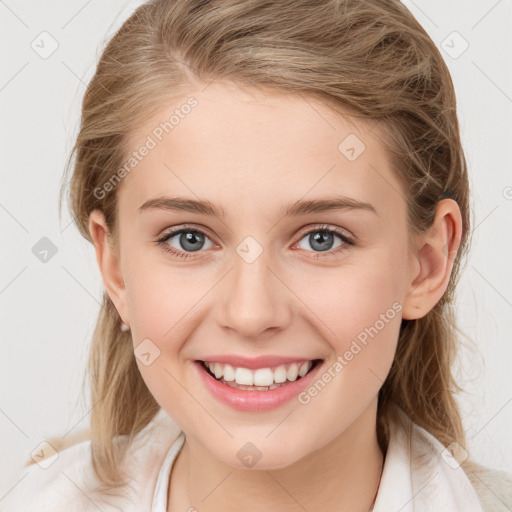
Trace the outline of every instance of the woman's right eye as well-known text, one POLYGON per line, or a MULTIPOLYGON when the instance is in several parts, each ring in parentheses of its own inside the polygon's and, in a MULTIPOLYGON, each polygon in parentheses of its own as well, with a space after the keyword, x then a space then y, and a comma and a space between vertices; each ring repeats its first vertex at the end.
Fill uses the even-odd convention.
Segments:
MULTIPOLYGON (((185 258, 189 257, 191 253, 200 251, 200 250, 204 244, 205 239, 209 240, 208 236, 202 231, 196 228, 183 228, 175 229, 167 233, 161 238, 157 242, 162 245, 163 249, 176 256, 185 258), (170 241, 176 237, 175 244, 179 246, 169 245, 170 241)), ((213 247, 213 243, 210 240, 210 242, 213 247)))

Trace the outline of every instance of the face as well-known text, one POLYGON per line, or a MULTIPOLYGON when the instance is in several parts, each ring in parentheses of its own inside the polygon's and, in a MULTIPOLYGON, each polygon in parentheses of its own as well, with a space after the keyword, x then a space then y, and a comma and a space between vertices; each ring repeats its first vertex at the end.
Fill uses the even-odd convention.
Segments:
POLYGON ((133 133, 129 142, 130 154, 152 138, 156 143, 118 186, 119 270, 123 283, 111 296, 123 319, 130 325, 139 371, 155 399, 198 446, 231 467, 244 467, 237 453, 250 440, 264 456, 259 467, 282 468, 343 436, 375 399, 393 361, 402 316, 401 307, 406 296, 409 263, 405 195, 381 140, 362 123, 343 117, 313 99, 238 88, 215 80, 209 87, 190 92, 197 102, 159 141, 154 130, 190 97, 167 104, 133 133), (255 411, 231 405, 215 396, 202 379, 197 361, 226 356, 280 356, 296 360, 322 360, 307 387, 281 403, 255 411), (211 203, 220 215, 161 207, 147 201, 170 197, 211 203), (353 207, 304 209, 286 214, 288 208, 298 203, 336 200, 353 202, 353 207))

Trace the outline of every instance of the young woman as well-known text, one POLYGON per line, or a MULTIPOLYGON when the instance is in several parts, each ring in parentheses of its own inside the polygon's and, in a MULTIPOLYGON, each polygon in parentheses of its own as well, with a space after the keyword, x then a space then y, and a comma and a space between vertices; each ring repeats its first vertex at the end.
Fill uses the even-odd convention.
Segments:
POLYGON ((506 511, 512 506, 511 477, 479 466, 468 454, 451 371, 457 345, 453 299, 462 259, 469 247, 470 213, 467 167, 461 145, 452 80, 437 47, 407 9, 398 0, 356 0, 210 1, 151 1, 138 8, 107 45, 85 94, 69 192, 71 208, 81 234, 94 245, 106 292, 93 339, 89 367, 92 390, 91 437, 31 466, 28 475, 6 499, 3 510, 257 511, 506 511))

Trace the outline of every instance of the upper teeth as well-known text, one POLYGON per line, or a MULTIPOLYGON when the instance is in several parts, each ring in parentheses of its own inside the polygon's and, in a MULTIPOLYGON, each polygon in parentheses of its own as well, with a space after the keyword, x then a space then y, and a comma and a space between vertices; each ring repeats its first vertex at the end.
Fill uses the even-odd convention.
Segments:
POLYGON ((274 369, 268 368, 261 368, 254 371, 250 369, 238 367, 234 367, 228 364, 212 363, 204 362, 217 379, 223 377, 225 381, 237 381, 235 382, 242 385, 269 386, 275 383, 283 383, 287 380, 291 381, 295 381, 298 376, 304 377, 311 368, 313 363, 311 360, 303 363, 292 363, 289 365, 280 365, 274 369))

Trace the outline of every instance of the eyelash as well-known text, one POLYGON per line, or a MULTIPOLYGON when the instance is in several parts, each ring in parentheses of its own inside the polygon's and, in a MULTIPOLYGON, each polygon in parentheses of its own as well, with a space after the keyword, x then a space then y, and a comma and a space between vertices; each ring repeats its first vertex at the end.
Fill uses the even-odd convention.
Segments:
MULTIPOLYGON (((345 243, 333 250, 314 252, 316 259, 346 250, 350 246, 356 245, 353 239, 348 237, 340 231, 327 225, 320 225, 301 234, 299 241, 307 235, 318 232, 325 232, 329 234, 337 235, 345 243)), ((165 251, 175 256, 185 259, 190 256, 194 257, 192 252, 185 252, 176 250, 175 248, 167 244, 167 241, 176 235, 185 232, 199 233, 209 238, 205 232, 195 227, 185 225, 177 229, 172 230, 164 235, 156 241, 165 251)))

